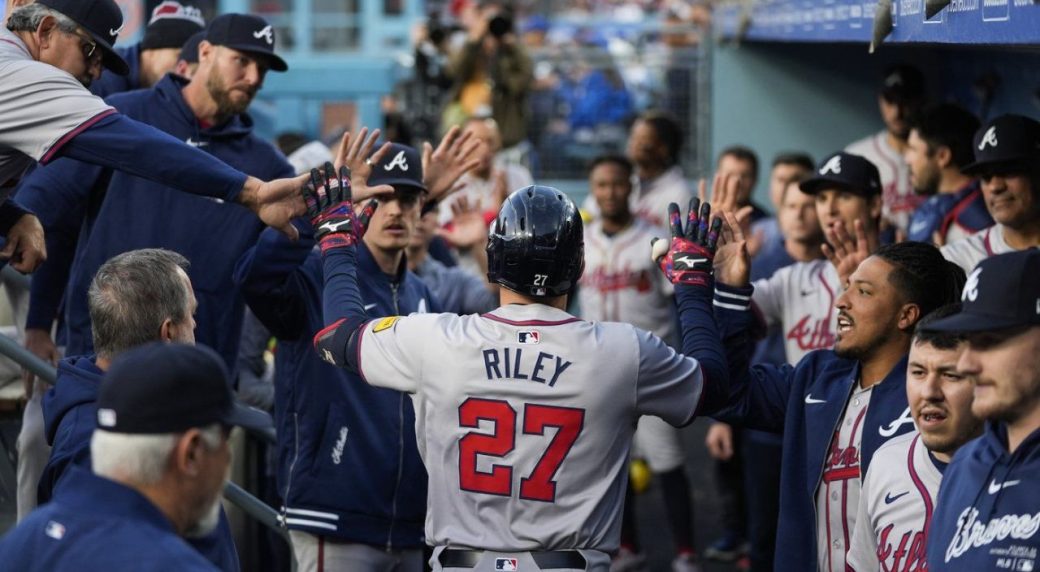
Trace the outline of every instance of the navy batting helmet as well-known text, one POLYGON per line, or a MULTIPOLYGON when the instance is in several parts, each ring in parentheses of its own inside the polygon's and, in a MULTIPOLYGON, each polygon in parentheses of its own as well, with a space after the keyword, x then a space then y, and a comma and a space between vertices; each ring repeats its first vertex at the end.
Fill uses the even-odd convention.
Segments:
POLYGON ((518 293, 537 297, 565 295, 573 289, 584 268, 583 227, 578 209, 564 193, 552 187, 534 185, 522 188, 512 193, 503 203, 489 236, 487 248, 488 262, 488 279, 518 293))

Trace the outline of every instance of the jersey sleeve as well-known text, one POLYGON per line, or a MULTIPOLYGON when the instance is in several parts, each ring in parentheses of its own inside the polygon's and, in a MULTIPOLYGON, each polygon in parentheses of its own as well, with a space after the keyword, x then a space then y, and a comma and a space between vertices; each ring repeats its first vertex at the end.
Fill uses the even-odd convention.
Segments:
POLYGON ((974 235, 963 239, 955 241, 941 247, 940 251, 947 260, 956 264, 964 270, 965 274, 970 274, 973 270, 978 261, 986 256, 985 251, 980 244, 980 239, 978 235, 974 235))
POLYGON ((101 99, 92 94, 69 74, 48 64, 29 60, 7 61, 0 70, 0 145, 15 149, 43 163, 75 135, 106 116, 114 114, 115 110, 101 99))
POLYGON ((677 352, 652 333, 637 329, 637 338, 639 354, 636 394, 636 409, 638 414, 656 416, 675 426, 683 425, 692 420, 703 390, 703 374, 698 362, 677 352))
POLYGON ((864 480, 860 496, 856 522, 850 543, 846 561, 848 566, 855 572, 863 572, 880 570, 877 555, 877 542, 870 510, 871 500, 874 494, 870 469, 864 480))
POLYGON ((768 327, 782 323, 782 313, 784 302, 785 283, 790 274, 790 266, 777 270, 771 277, 758 280, 753 283, 754 289, 752 300, 759 310, 768 327))
POLYGON ((424 345, 438 338, 439 314, 416 314, 408 317, 394 316, 371 320, 362 328, 357 346, 357 368, 363 380, 372 385, 409 393, 419 392, 419 380, 421 373, 421 352, 424 345))

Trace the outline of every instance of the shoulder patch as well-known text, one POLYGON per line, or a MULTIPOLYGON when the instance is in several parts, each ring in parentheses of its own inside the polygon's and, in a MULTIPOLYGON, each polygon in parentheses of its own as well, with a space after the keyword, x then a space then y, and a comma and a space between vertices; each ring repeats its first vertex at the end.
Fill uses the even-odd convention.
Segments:
POLYGON ((394 316, 390 317, 386 317, 381 319, 374 325, 372 329, 373 333, 381 332, 390 328, 399 320, 400 316, 394 316))

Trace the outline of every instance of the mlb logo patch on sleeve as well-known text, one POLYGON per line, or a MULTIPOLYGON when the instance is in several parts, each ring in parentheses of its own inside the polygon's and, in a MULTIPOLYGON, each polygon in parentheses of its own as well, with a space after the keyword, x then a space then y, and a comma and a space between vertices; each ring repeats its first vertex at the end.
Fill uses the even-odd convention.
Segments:
POLYGON ((537 331, 519 331, 517 334, 517 339, 518 343, 523 344, 538 344, 540 341, 540 333, 537 331))
POLYGON ((497 558, 495 564, 495 571, 518 571, 518 560, 514 558, 497 558))

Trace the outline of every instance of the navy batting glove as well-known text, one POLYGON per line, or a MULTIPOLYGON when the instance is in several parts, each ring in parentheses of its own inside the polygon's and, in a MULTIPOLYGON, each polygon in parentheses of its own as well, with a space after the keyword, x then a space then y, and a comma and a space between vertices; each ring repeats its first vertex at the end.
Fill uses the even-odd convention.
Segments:
POLYGON ((325 163, 322 169, 311 169, 311 182, 304 190, 304 197, 310 221, 315 233, 315 237, 323 253, 332 249, 354 245, 365 232, 368 222, 378 203, 374 200, 367 203, 360 214, 355 215, 351 198, 350 170, 346 167, 341 167, 338 178, 332 163, 325 163))
POLYGON ((652 256, 672 284, 679 284, 710 287, 712 283, 713 258, 715 253, 722 222, 721 217, 712 221, 710 215, 710 206, 706 201, 702 206, 696 197, 690 201, 685 230, 678 205, 671 203, 668 208, 670 233, 671 237, 670 243, 665 244, 662 239, 655 238, 652 242, 652 256))

